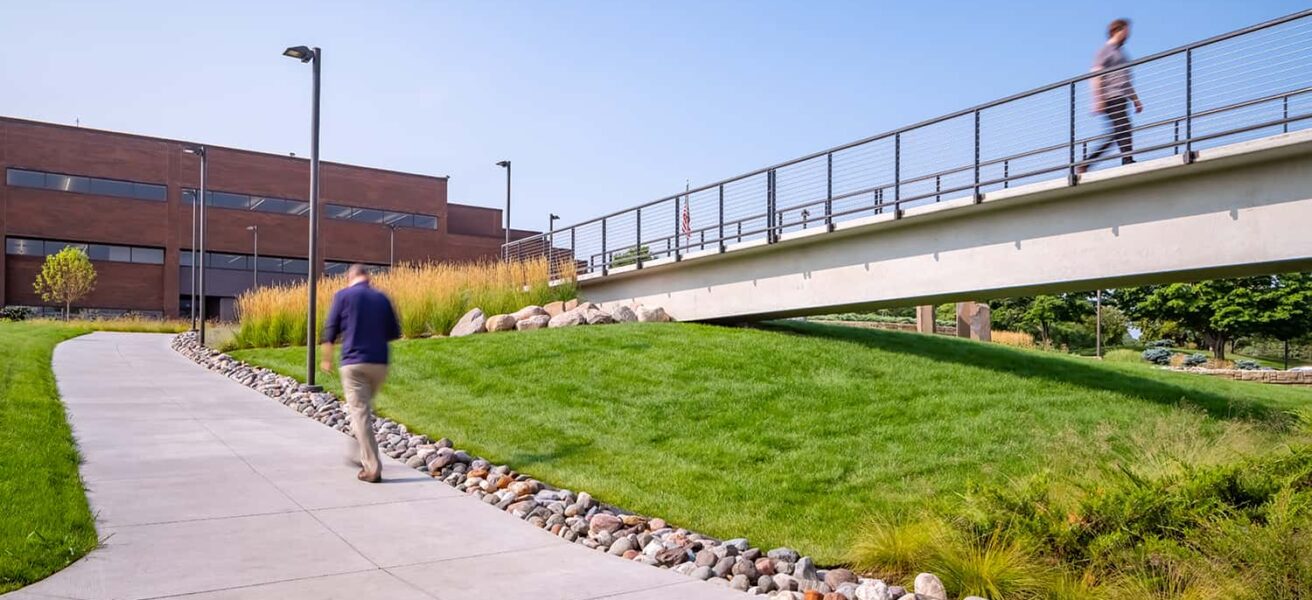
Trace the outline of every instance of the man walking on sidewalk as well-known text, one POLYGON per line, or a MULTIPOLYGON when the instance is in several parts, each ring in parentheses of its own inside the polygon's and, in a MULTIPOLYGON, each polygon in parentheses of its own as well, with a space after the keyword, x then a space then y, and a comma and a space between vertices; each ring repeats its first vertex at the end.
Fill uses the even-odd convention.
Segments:
POLYGON ((368 272, 363 265, 353 264, 347 272, 348 286, 335 294, 323 329, 321 367, 324 372, 332 372, 333 347, 338 338, 342 339, 340 376, 348 407, 351 429, 358 445, 360 468, 357 478, 372 483, 381 482, 381 465, 371 417, 373 399, 387 377, 389 358, 389 342, 400 337, 399 325, 391 302, 385 295, 370 286, 368 272))
POLYGON ((1086 157, 1086 162, 1076 167, 1076 173, 1084 174, 1093 162, 1107 152, 1114 142, 1119 148, 1122 156, 1122 164, 1133 164, 1132 128, 1128 110, 1132 103, 1137 114, 1143 112, 1143 105, 1134 88, 1129 68, 1119 68, 1130 61, 1123 51, 1123 46, 1130 34, 1130 22, 1126 19, 1116 19, 1108 25, 1108 40, 1096 54, 1092 72, 1115 69, 1109 73, 1091 78, 1094 114, 1104 114, 1109 123, 1110 135, 1092 154, 1086 157))

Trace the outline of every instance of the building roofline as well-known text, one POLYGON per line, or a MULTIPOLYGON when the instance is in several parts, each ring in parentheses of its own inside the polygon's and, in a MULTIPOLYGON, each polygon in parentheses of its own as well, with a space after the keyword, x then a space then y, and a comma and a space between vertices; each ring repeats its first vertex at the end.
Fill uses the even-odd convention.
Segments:
MULTIPOLYGON (((187 145, 202 145, 208 148, 287 160, 308 162, 310 158, 289 155, 182 140, 103 129, 78 126, 0 115, 0 122, 5 122, 29 125, 52 127, 75 131, 83 131, 142 140, 187 145)), ((330 165, 406 176, 449 181, 450 175, 439 176, 408 172, 384 168, 321 160, 321 165, 330 165)))

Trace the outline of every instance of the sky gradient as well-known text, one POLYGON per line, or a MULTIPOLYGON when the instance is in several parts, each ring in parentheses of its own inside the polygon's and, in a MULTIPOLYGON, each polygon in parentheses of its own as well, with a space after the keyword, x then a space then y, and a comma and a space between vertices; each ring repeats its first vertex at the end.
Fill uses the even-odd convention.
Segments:
POLYGON ((0 114, 278 153, 308 154, 309 68, 279 54, 287 45, 319 45, 323 51, 323 159, 450 177, 450 201, 497 207, 504 201, 504 172, 493 163, 506 158, 514 161, 514 227, 543 229, 549 211, 561 215, 563 225, 677 192, 688 179, 695 186, 1085 72, 1111 18, 1126 16, 1134 21, 1130 56, 1142 56, 1306 8, 1302 2, 1110 1, 1093 3, 999 2, 378 2, 50 2, 0 4, 0 114))

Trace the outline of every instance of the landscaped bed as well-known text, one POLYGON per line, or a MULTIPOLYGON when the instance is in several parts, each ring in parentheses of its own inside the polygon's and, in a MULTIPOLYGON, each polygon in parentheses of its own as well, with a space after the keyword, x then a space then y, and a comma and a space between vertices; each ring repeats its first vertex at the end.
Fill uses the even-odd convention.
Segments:
MULTIPOLYGON (((1049 470, 1060 480, 1094 483, 1121 464, 1147 475, 1171 472, 1181 464, 1227 463, 1241 455, 1271 453, 1300 438, 1287 411, 1312 401, 1312 391, 1246 384, 1161 371, 1135 364, 1101 364, 1082 359, 929 336, 788 323, 761 330, 682 324, 647 324, 559 329, 397 342, 392 376, 377 404, 380 412, 434 438, 447 436, 458 446, 558 485, 588 491, 601 500, 716 536, 746 536, 762 548, 788 544, 831 564, 845 561, 865 521, 957 504, 971 482, 1002 484, 1049 470)), ((242 350, 234 356, 289 374, 303 375, 304 348, 242 350)), ((338 391, 335 379, 323 378, 331 390, 338 391)))

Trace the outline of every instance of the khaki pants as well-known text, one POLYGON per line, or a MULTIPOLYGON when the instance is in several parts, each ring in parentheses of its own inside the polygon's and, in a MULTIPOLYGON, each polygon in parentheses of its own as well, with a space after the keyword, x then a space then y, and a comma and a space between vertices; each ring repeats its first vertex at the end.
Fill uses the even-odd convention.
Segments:
POLYGON ((359 458, 363 471, 367 477, 381 476, 381 467, 377 443, 372 425, 371 415, 374 397, 383 384, 388 372, 388 364, 360 364, 344 365, 339 370, 348 408, 351 429, 358 446, 359 458))

